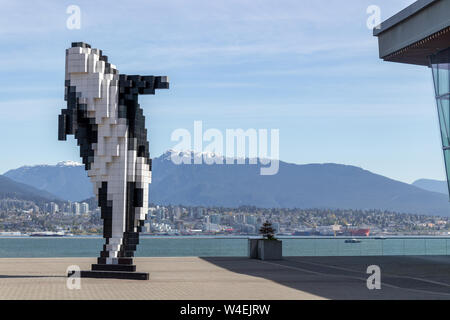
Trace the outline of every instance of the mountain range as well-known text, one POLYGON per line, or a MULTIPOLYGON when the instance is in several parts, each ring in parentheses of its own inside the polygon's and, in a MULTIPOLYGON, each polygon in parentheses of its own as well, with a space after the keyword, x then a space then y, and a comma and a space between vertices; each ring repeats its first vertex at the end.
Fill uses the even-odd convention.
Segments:
POLYGON ((0 199, 6 199, 6 198, 32 201, 38 204, 42 204, 51 201, 56 201, 61 200, 54 195, 44 190, 41 190, 26 184, 21 183, 13 180, 5 176, 0 175, 0 199))
MULTIPOLYGON (((450 215, 450 206, 447 195, 423 189, 420 184, 413 185, 397 181, 354 166, 330 163, 298 165, 280 161, 278 174, 272 175, 260 175, 261 164, 240 165, 236 164, 184 164, 176 165, 171 160, 171 153, 167 152, 153 159, 152 183, 150 187, 150 202, 163 205, 179 205, 237 207, 243 205, 250 205, 261 207, 367 209, 376 209, 410 213, 445 215, 450 215)), ((53 166, 46 165, 42 166, 24 167, 8 171, 5 176, 12 179, 52 193, 66 200, 78 201, 92 196, 92 187, 82 165, 64 162, 53 166)), ((192 159, 200 155, 187 151, 183 156, 192 159)))
POLYGON ((428 191, 436 192, 448 195, 448 190, 447 181, 436 180, 428 179, 420 179, 413 182, 413 185, 428 191))
POLYGON ((38 189, 46 191, 61 199, 73 201, 80 201, 93 196, 93 187, 87 176, 86 172, 83 165, 79 163, 71 161, 64 161, 54 165, 46 165, 24 166, 14 170, 10 170, 4 174, 4 176, 21 183, 30 185, 38 189))

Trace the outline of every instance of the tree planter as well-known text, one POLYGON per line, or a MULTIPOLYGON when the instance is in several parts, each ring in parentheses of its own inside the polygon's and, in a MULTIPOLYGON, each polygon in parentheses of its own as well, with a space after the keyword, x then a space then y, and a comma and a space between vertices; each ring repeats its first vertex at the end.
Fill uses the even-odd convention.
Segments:
POLYGON ((282 240, 254 239, 248 239, 248 254, 249 258, 264 260, 282 260, 282 240))

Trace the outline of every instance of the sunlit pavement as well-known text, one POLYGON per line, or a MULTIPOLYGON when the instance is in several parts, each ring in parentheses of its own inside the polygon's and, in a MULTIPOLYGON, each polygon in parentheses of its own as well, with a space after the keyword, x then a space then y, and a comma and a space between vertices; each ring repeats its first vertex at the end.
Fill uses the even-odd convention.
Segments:
POLYGON ((90 270, 90 263, 95 263, 96 258, 0 258, 0 299, 184 299, 253 299, 257 300, 288 299, 450 299, 450 256, 406 257, 394 257, 287 257, 280 261, 261 261, 238 257, 203 258, 197 257, 156 257, 135 259, 138 271, 150 272, 150 281, 81 278, 80 289, 69 289, 67 285, 68 279, 65 275, 68 266, 77 265, 83 270, 90 270), (369 276, 366 272, 369 265, 376 265, 380 267, 381 275, 381 289, 368 290, 366 282, 369 276))

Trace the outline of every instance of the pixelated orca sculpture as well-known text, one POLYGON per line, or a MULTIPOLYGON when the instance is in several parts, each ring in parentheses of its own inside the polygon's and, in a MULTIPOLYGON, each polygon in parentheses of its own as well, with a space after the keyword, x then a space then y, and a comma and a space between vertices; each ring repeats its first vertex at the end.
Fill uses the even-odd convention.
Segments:
POLYGON ((65 81, 65 99, 68 105, 59 116, 59 140, 66 140, 67 135, 74 134, 80 148, 80 155, 93 185, 103 221, 103 233, 105 243, 96 264, 92 265, 92 271, 81 271, 81 277, 138 279, 149 279, 148 273, 138 273, 133 262, 134 251, 139 242, 139 234, 146 218, 148 207, 148 190, 151 179, 151 162, 143 112, 138 102, 138 94, 154 94, 156 89, 169 89, 168 77, 162 76, 145 76, 120 74, 116 68, 100 50, 91 48, 87 43, 79 42, 72 45, 66 52, 65 81))

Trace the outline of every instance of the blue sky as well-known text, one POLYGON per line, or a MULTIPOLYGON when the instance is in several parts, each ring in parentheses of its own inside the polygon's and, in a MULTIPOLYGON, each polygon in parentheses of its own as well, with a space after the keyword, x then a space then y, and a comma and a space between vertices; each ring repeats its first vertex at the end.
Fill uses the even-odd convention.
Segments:
POLYGON ((62 160, 80 160, 75 140, 71 138, 66 142, 57 141, 57 117, 64 106, 64 50, 74 41, 84 41, 103 51, 123 74, 169 75, 171 84, 170 90, 158 91, 155 96, 146 96, 139 98, 147 119, 151 156, 157 156, 177 144, 169 139, 171 132, 179 127, 192 130, 194 120, 202 120, 204 128, 280 129, 280 159, 298 164, 332 162, 353 165, 406 182, 421 178, 445 179, 430 69, 426 68, 385 62, 378 58, 377 40, 366 26, 367 7, 374 4, 380 7, 383 20, 414 1, 388 0, 309 1, 297 0, 212 0, 120 1, 40 1, 26 2, 0 0, 0 39, 2 44, 0 54, 0 173, 26 164, 55 163, 62 160), (81 30, 66 29, 67 8, 72 3, 81 8, 81 30))

